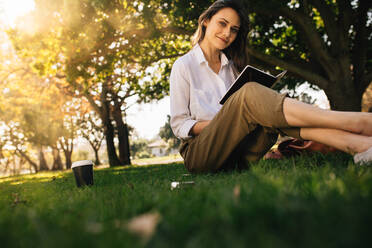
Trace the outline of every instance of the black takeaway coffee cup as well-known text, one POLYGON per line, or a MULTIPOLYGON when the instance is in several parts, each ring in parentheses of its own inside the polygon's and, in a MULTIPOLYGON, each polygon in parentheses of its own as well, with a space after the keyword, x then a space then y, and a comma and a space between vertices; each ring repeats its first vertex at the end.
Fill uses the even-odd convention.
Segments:
POLYGON ((86 185, 93 185, 93 162, 89 160, 80 160, 82 161, 77 161, 72 164, 71 169, 73 170, 76 181, 77 186, 80 187, 86 185))

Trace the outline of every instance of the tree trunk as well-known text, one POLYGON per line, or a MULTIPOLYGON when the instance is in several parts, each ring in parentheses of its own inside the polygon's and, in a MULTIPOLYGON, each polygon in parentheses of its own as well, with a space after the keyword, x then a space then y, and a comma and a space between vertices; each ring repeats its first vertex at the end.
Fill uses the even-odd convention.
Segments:
POLYGON ((61 137, 63 138, 59 140, 60 146, 61 146, 65 157, 65 161, 66 169, 70 169, 72 164, 71 155, 72 157, 73 147, 73 140, 71 139, 65 138, 67 137, 61 137), (69 141, 70 139, 70 143, 69 141))
POLYGON ((48 166, 44 155, 42 145, 39 150, 39 170, 41 171, 45 171, 49 170, 49 167, 48 166))
POLYGON ((52 150, 53 156, 53 161, 54 159, 53 163, 52 170, 63 170, 63 166, 59 150, 58 148, 53 148, 53 152, 52 150))
POLYGON ((351 84, 347 84, 344 82, 342 82, 346 79, 338 79, 341 81, 335 82, 331 82, 329 83, 330 87, 324 90, 327 96, 330 103, 330 106, 332 110, 346 111, 361 111, 361 107, 362 95, 359 95, 353 87, 351 86, 347 87, 343 85, 353 85, 351 84))
POLYGON ((102 108, 101 118, 103 119, 104 130, 106 142, 107 150, 107 154, 109 162, 110 167, 113 167, 121 165, 121 163, 117 155, 115 146, 114 141, 114 135, 115 135, 114 131, 115 131, 111 121, 110 114, 110 102, 106 99, 107 91, 106 93, 107 88, 103 88, 103 90, 101 94, 102 108))
POLYGON ((72 157, 72 152, 68 150, 64 150, 65 161, 66 169, 70 169, 72 164, 71 155, 72 157))
POLYGON ((111 122, 110 113, 110 102, 107 98, 107 82, 104 82, 102 86, 102 91, 100 95, 100 98, 101 106, 98 106, 92 96, 88 94, 86 94, 86 96, 89 102, 94 109, 100 117, 104 128, 104 132, 106 143, 107 154, 109 162, 110 167, 118 166, 121 164, 116 152, 116 150, 114 142, 114 128, 111 122))
POLYGON ((5 164, 4 171, 6 174, 10 169, 9 168, 10 160, 8 160, 10 159, 6 160, 5 164))
POLYGON ((116 125, 116 129, 118 134, 119 146, 119 158, 121 162, 121 164, 126 165, 130 165, 131 163, 130 158, 129 139, 129 135, 127 126, 123 121, 122 116, 122 112, 120 108, 120 106, 114 106, 113 111, 113 115, 116 125))
POLYGON ((13 160, 13 173, 12 171, 13 175, 15 175, 17 174, 16 165, 16 160, 13 160))
POLYGON ((105 133, 106 144, 107 148, 107 153, 110 167, 118 166, 121 164, 119 158, 117 157, 116 150, 114 142, 114 128, 110 120, 106 122, 108 123, 103 124, 105 125, 104 129, 105 133))
POLYGON ((38 172, 38 168, 37 164, 33 161, 31 159, 28 155, 21 150, 17 150, 19 149, 16 150, 18 154, 20 154, 24 159, 25 157, 25 159, 34 169, 36 174, 38 172))
POLYGON ((98 150, 100 149, 92 148, 94 149, 95 157, 95 165, 100 165, 101 163, 99 159, 98 150))

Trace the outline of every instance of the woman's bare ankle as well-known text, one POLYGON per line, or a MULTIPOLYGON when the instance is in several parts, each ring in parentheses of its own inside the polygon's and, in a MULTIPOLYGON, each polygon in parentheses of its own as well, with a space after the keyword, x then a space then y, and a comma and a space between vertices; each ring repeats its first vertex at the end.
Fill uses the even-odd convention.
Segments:
POLYGON ((362 115, 360 119, 360 124, 359 124, 361 129, 360 134, 366 136, 372 136, 372 113, 362 113, 362 115))
POLYGON ((350 147, 354 152, 353 151, 354 155, 356 153, 361 153, 367 151, 368 149, 372 147, 372 137, 366 137, 365 142, 360 142, 360 144, 359 145, 352 148, 350 147))

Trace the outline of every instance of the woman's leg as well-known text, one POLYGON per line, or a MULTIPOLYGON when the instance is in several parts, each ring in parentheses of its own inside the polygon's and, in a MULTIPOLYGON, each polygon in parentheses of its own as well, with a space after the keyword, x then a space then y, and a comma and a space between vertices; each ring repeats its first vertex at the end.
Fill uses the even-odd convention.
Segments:
POLYGON ((336 129, 316 128, 301 128, 300 134, 303 139, 316 141, 336 148, 340 150, 344 151, 353 155, 357 153, 360 153, 365 151, 372 147, 372 136, 366 136, 345 131, 336 129))
POLYGON ((337 129, 346 131, 367 136, 372 136, 372 113, 351 112, 333 111, 321 109, 308 104, 303 103, 293 99, 285 98, 283 106, 283 111, 285 118, 290 126, 299 127, 324 128, 331 129, 337 129))
POLYGON ((283 110, 283 102, 286 95, 281 95, 271 89, 256 83, 250 82, 245 85, 228 99, 220 110, 207 127, 204 128, 200 134, 182 146, 182 155, 184 159, 186 168, 190 171, 195 173, 202 172, 214 172, 222 169, 229 158, 245 137, 253 144, 247 145, 246 150, 253 154, 255 158, 262 157, 265 152, 275 143, 277 135, 271 135, 266 132, 258 132, 257 128, 267 127, 268 128, 288 128, 289 126, 284 117, 283 110))

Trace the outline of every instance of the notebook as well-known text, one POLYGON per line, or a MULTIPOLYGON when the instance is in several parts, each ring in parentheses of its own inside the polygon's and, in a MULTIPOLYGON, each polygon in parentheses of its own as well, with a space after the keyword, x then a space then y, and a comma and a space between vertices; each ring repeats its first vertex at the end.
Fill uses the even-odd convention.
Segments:
POLYGON ((230 87, 227 92, 224 96, 219 102, 220 104, 224 104, 229 97, 238 90, 246 83, 251 82, 256 82, 261 84, 267 87, 271 88, 285 75, 287 71, 282 72, 276 76, 274 76, 261 70, 249 65, 247 65, 244 69, 238 76, 234 82, 230 87))

